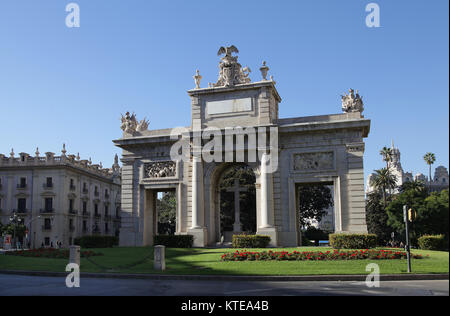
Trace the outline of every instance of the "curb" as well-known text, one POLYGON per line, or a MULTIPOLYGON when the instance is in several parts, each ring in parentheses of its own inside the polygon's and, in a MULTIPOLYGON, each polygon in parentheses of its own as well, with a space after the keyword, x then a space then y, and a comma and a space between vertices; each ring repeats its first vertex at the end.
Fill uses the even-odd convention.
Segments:
MULTIPOLYGON (((282 282, 291 281, 365 281, 368 275, 316 275, 294 276, 251 276, 219 275, 180 275, 136 274, 95 273, 81 273, 80 276, 84 278, 98 278, 121 279, 165 280, 184 280, 207 281, 284 281, 282 282)), ((449 280, 449 274, 380 274, 380 281, 396 281, 419 280, 449 280)), ((66 277, 68 273, 62 272, 34 271, 0 270, 0 274, 49 277, 66 277)))

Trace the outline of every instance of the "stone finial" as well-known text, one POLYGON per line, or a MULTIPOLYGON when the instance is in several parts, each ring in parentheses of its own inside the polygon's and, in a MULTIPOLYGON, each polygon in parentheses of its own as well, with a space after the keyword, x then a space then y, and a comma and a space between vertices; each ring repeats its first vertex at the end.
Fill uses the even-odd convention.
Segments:
POLYGON ((114 161, 114 165, 119 165, 119 159, 117 154, 115 154, 114 161))
POLYGON ((197 68, 195 76, 193 76, 195 83, 196 86, 195 89, 200 89, 200 85, 202 77, 200 74, 198 69, 197 68))
POLYGON ((63 146, 61 151, 62 155, 62 156, 66 156, 67 151, 66 150, 65 143, 63 143, 63 146))
POLYGON ((38 146, 36 149, 35 156, 38 157, 39 157, 40 154, 38 146))
POLYGON ((88 161, 88 165, 92 165, 92 163, 91 156, 88 161))
POLYGON ((358 112, 362 113, 364 109, 364 105, 362 99, 357 90, 356 91, 356 95, 354 90, 353 89, 349 89, 349 94, 347 94, 341 95, 342 103, 342 108, 343 112, 347 113, 352 112, 358 112))
POLYGON ((10 157, 13 158, 14 158, 15 152, 14 154, 14 149, 12 148, 10 153, 10 157))
POLYGON ((267 79, 267 75, 270 68, 266 65, 266 61, 263 61, 263 64, 261 68, 260 69, 263 79, 263 81, 266 81, 267 79))
POLYGON ((80 156, 78 151, 76 158, 77 161, 80 161, 80 156))
POLYGON ((102 169, 103 168, 102 163, 101 161, 99 164, 99 168, 102 169))

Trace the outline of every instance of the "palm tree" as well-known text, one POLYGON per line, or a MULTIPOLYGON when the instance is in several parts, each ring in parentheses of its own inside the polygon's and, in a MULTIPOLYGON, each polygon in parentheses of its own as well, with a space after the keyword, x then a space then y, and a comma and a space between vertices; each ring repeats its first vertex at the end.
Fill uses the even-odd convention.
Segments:
POLYGON ((383 169, 376 170, 374 175, 371 179, 371 186, 375 187, 377 190, 381 191, 383 195, 384 206, 385 210, 387 206, 387 193, 386 191, 391 189, 395 187, 397 182, 397 177, 394 175, 390 174, 388 169, 386 168, 381 168, 383 169))
POLYGON ((401 193, 409 190, 412 190, 420 193, 426 191, 426 187, 424 182, 417 180, 415 180, 411 182, 406 182, 401 185, 399 189, 399 190, 401 193))
POLYGON ((391 159, 392 161, 392 156, 393 154, 392 149, 385 146, 380 150, 380 154, 383 158, 384 159, 382 160, 386 162, 386 168, 389 170, 391 159))
POLYGON ((429 165, 429 188, 431 192, 431 181, 432 183, 431 169, 432 163, 433 165, 436 160, 436 158, 434 153, 429 152, 425 154, 423 158, 424 158, 425 162, 429 165))

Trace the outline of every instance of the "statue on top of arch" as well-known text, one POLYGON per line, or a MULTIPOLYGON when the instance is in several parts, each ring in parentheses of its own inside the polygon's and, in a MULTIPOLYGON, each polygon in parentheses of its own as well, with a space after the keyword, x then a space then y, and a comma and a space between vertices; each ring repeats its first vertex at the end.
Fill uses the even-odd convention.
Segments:
POLYGON ((364 105, 362 99, 362 98, 356 89, 356 95, 353 89, 350 89, 348 94, 341 95, 342 101, 342 108, 343 112, 347 113, 352 112, 358 112, 362 113, 364 109, 364 105))
POLYGON ((149 122, 145 117, 142 121, 138 121, 135 114, 134 113, 130 115, 130 113, 126 112, 125 116, 121 114, 121 128, 124 132, 129 134, 133 134, 137 132, 143 132, 147 130, 148 128, 149 122))
POLYGON ((214 87, 231 86, 238 84, 243 84, 251 82, 249 75, 251 71, 249 67, 242 68, 241 64, 237 62, 238 56, 232 56, 232 53, 239 53, 239 50, 233 45, 232 45, 228 47, 220 47, 218 52, 218 56, 225 55, 221 60, 219 64, 220 71, 218 81, 214 85, 214 87))

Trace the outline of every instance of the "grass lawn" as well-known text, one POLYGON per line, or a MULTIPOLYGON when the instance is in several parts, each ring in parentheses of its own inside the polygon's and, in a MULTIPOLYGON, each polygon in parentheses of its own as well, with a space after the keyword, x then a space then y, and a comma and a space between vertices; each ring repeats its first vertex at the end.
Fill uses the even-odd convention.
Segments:
MULTIPOLYGON (((167 248, 166 253, 166 271, 162 274, 183 274, 188 275, 199 274, 234 275, 315 275, 338 274, 367 274, 365 266, 373 261, 379 265, 381 274, 391 274, 406 273, 407 267, 407 260, 362 260, 340 261, 259 261, 221 262, 220 258, 223 253, 237 251, 233 249, 179 249, 167 248)), ((91 249, 97 252, 102 252, 104 256, 92 257, 89 259, 81 258, 81 272, 149 273, 155 274, 160 272, 153 271, 153 247, 130 247, 128 248, 115 248, 91 249)), ((30 270, 64 272, 68 259, 58 259, 36 258, 0 255, 0 270, 30 270)), ((449 252, 413 250, 412 252, 425 256, 430 255, 423 259, 412 259, 412 273, 449 273, 449 252)), ((287 251, 328 251, 332 248, 320 247, 310 248, 282 248, 287 251)), ((254 249, 254 251, 262 251, 265 249, 254 249)), ((283 249, 271 249, 278 251, 283 249)))

